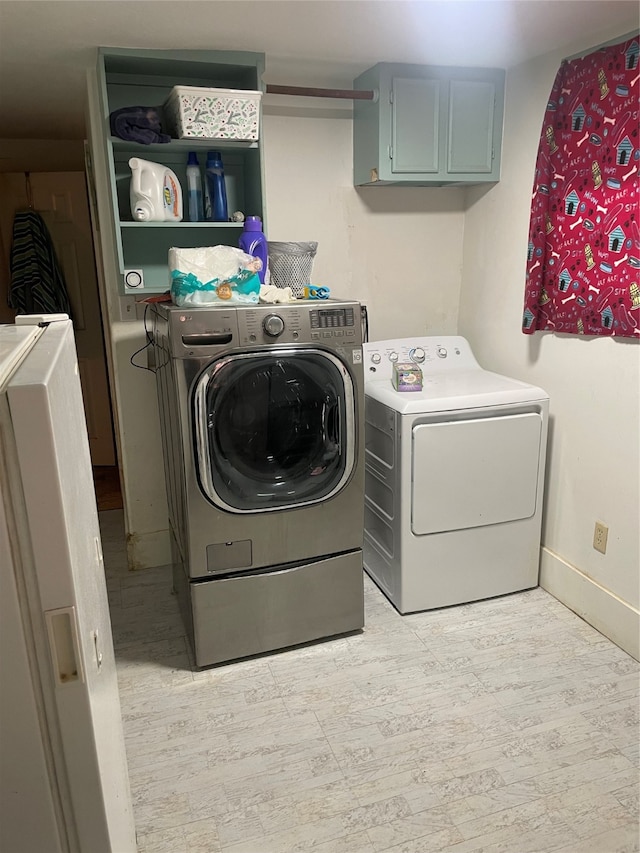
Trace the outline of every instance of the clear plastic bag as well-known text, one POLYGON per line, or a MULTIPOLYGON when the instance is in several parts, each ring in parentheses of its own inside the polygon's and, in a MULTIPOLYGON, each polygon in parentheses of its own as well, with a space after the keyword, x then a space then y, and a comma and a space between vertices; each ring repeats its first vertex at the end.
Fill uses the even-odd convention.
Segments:
POLYGON ((259 302, 260 282, 257 273, 261 264, 259 260, 234 247, 222 245, 194 248, 170 248, 169 253, 169 269, 172 301, 178 306, 191 305, 204 305, 236 303, 255 303, 259 302))

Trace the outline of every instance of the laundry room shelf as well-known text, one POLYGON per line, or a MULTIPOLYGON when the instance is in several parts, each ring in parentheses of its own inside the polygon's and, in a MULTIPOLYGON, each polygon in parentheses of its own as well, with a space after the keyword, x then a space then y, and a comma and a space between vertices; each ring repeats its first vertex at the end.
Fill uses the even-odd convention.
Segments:
POLYGON ((197 152, 203 178, 208 150, 222 151, 229 214, 238 211, 266 220, 262 139, 255 141, 220 139, 173 139, 169 142, 145 145, 111 135, 110 114, 117 110, 138 105, 155 106, 164 104, 174 87, 179 85, 245 90, 263 90, 264 54, 251 52, 184 50, 140 50, 120 48, 99 48, 97 65, 97 95, 99 115, 92 113, 90 134, 102 150, 99 156, 92 156, 96 166, 96 187, 109 189, 110 205, 103 204, 97 191, 99 230, 114 237, 104 239, 105 248, 115 259, 120 295, 166 292, 168 277, 168 250, 175 246, 190 248, 214 244, 237 245, 242 222, 135 222, 131 213, 130 195, 131 173, 129 159, 136 156, 167 167, 175 172, 183 192, 183 210, 188 211, 186 169, 189 151, 197 152), (133 289, 124 284, 127 270, 143 271, 144 288, 133 289))
POLYGON ((257 149, 261 146, 258 141, 252 141, 221 139, 186 139, 178 140, 174 139, 168 143, 161 143, 146 145, 125 140, 115 137, 110 137, 110 141, 115 150, 136 150, 136 156, 141 156, 146 153, 163 154, 168 151, 177 150, 183 152, 217 150, 257 149))
POLYGON ((145 222, 120 221, 120 228, 148 229, 150 228, 179 229, 188 228, 204 230, 221 229, 243 229, 243 222, 221 222, 199 221, 194 222, 186 221, 179 222, 171 221, 145 222))

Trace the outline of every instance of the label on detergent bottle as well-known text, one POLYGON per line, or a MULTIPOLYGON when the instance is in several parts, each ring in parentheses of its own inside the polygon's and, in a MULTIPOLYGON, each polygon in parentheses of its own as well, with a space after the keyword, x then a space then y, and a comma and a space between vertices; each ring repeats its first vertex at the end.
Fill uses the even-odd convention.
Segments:
POLYGON ((163 199, 165 208, 169 210, 174 218, 179 218, 180 214, 179 205, 179 197, 180 190, 177 188, 176 183, 170 174, 165 174, 163 193, 163 199))

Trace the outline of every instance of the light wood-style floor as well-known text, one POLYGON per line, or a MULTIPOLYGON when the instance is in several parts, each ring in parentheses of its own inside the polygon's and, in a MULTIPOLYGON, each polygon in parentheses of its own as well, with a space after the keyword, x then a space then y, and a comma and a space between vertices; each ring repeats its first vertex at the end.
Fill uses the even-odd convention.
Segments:
POLYGON ((640 850, 638 825, 639 735, 638 708, 639 664, 541 589, 459 607, 402 617, 366 578, 366 629, 361 633, 201 672, 193 671, 167 568, 127 573, 121 512, 100 513, 131 783, 140 853, 545 853, 629 853, 640 850))

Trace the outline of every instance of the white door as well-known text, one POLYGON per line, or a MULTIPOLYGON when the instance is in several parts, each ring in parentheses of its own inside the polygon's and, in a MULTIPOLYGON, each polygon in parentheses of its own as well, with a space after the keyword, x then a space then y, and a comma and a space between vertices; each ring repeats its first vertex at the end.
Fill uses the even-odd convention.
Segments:
MULTIPOLYGON (((0 228, 3 251, 2 278, 2 298, 5 305, 9 282, 9 256, 12 238, 13 219, 16 212, 29 206, 30 200, 34 209, 43 217, 55 248, 57 257, 64 274, 73 313, 74 328, 92 463, 97 466, 115 466, 115 451, 112 420, 91 225, 88 206, 85 174, 81 172, 32 172, 27 179, 23 172, 0 174, 0 228)), ((3 322, 12 322, 13 317, 4 315, 3 322)))
MULTIPOLYGON (((51 771, 47 784, 58 802, 63 850, 78 853, 134 853, 136 845, 117 680, 89 448, 71 323, 63 320, 44 329, 0 395, 0 479, 10 541, 11 565, 1 567, 15 577, 16 599, 25 636, 32 647, 30 677, 42 699, 37 708, 45 751, 50 757, 51 771)), ((16 716, 27 712, 21 705, 28 691, 11 693, 16 716)), ((2 647, 2 656, 13 654, 11 647, 2 647)), ((15 787, 24 780, 17 772, 15 787)), ((34 798, 33 809, 41 808, 34 798)))
POLYGON ((536 508, 542 417, 538 412, 513 415, 421 424, 413 428, 412 513, 412 530, 417 535, 465 529, 531 517, 536 508))

